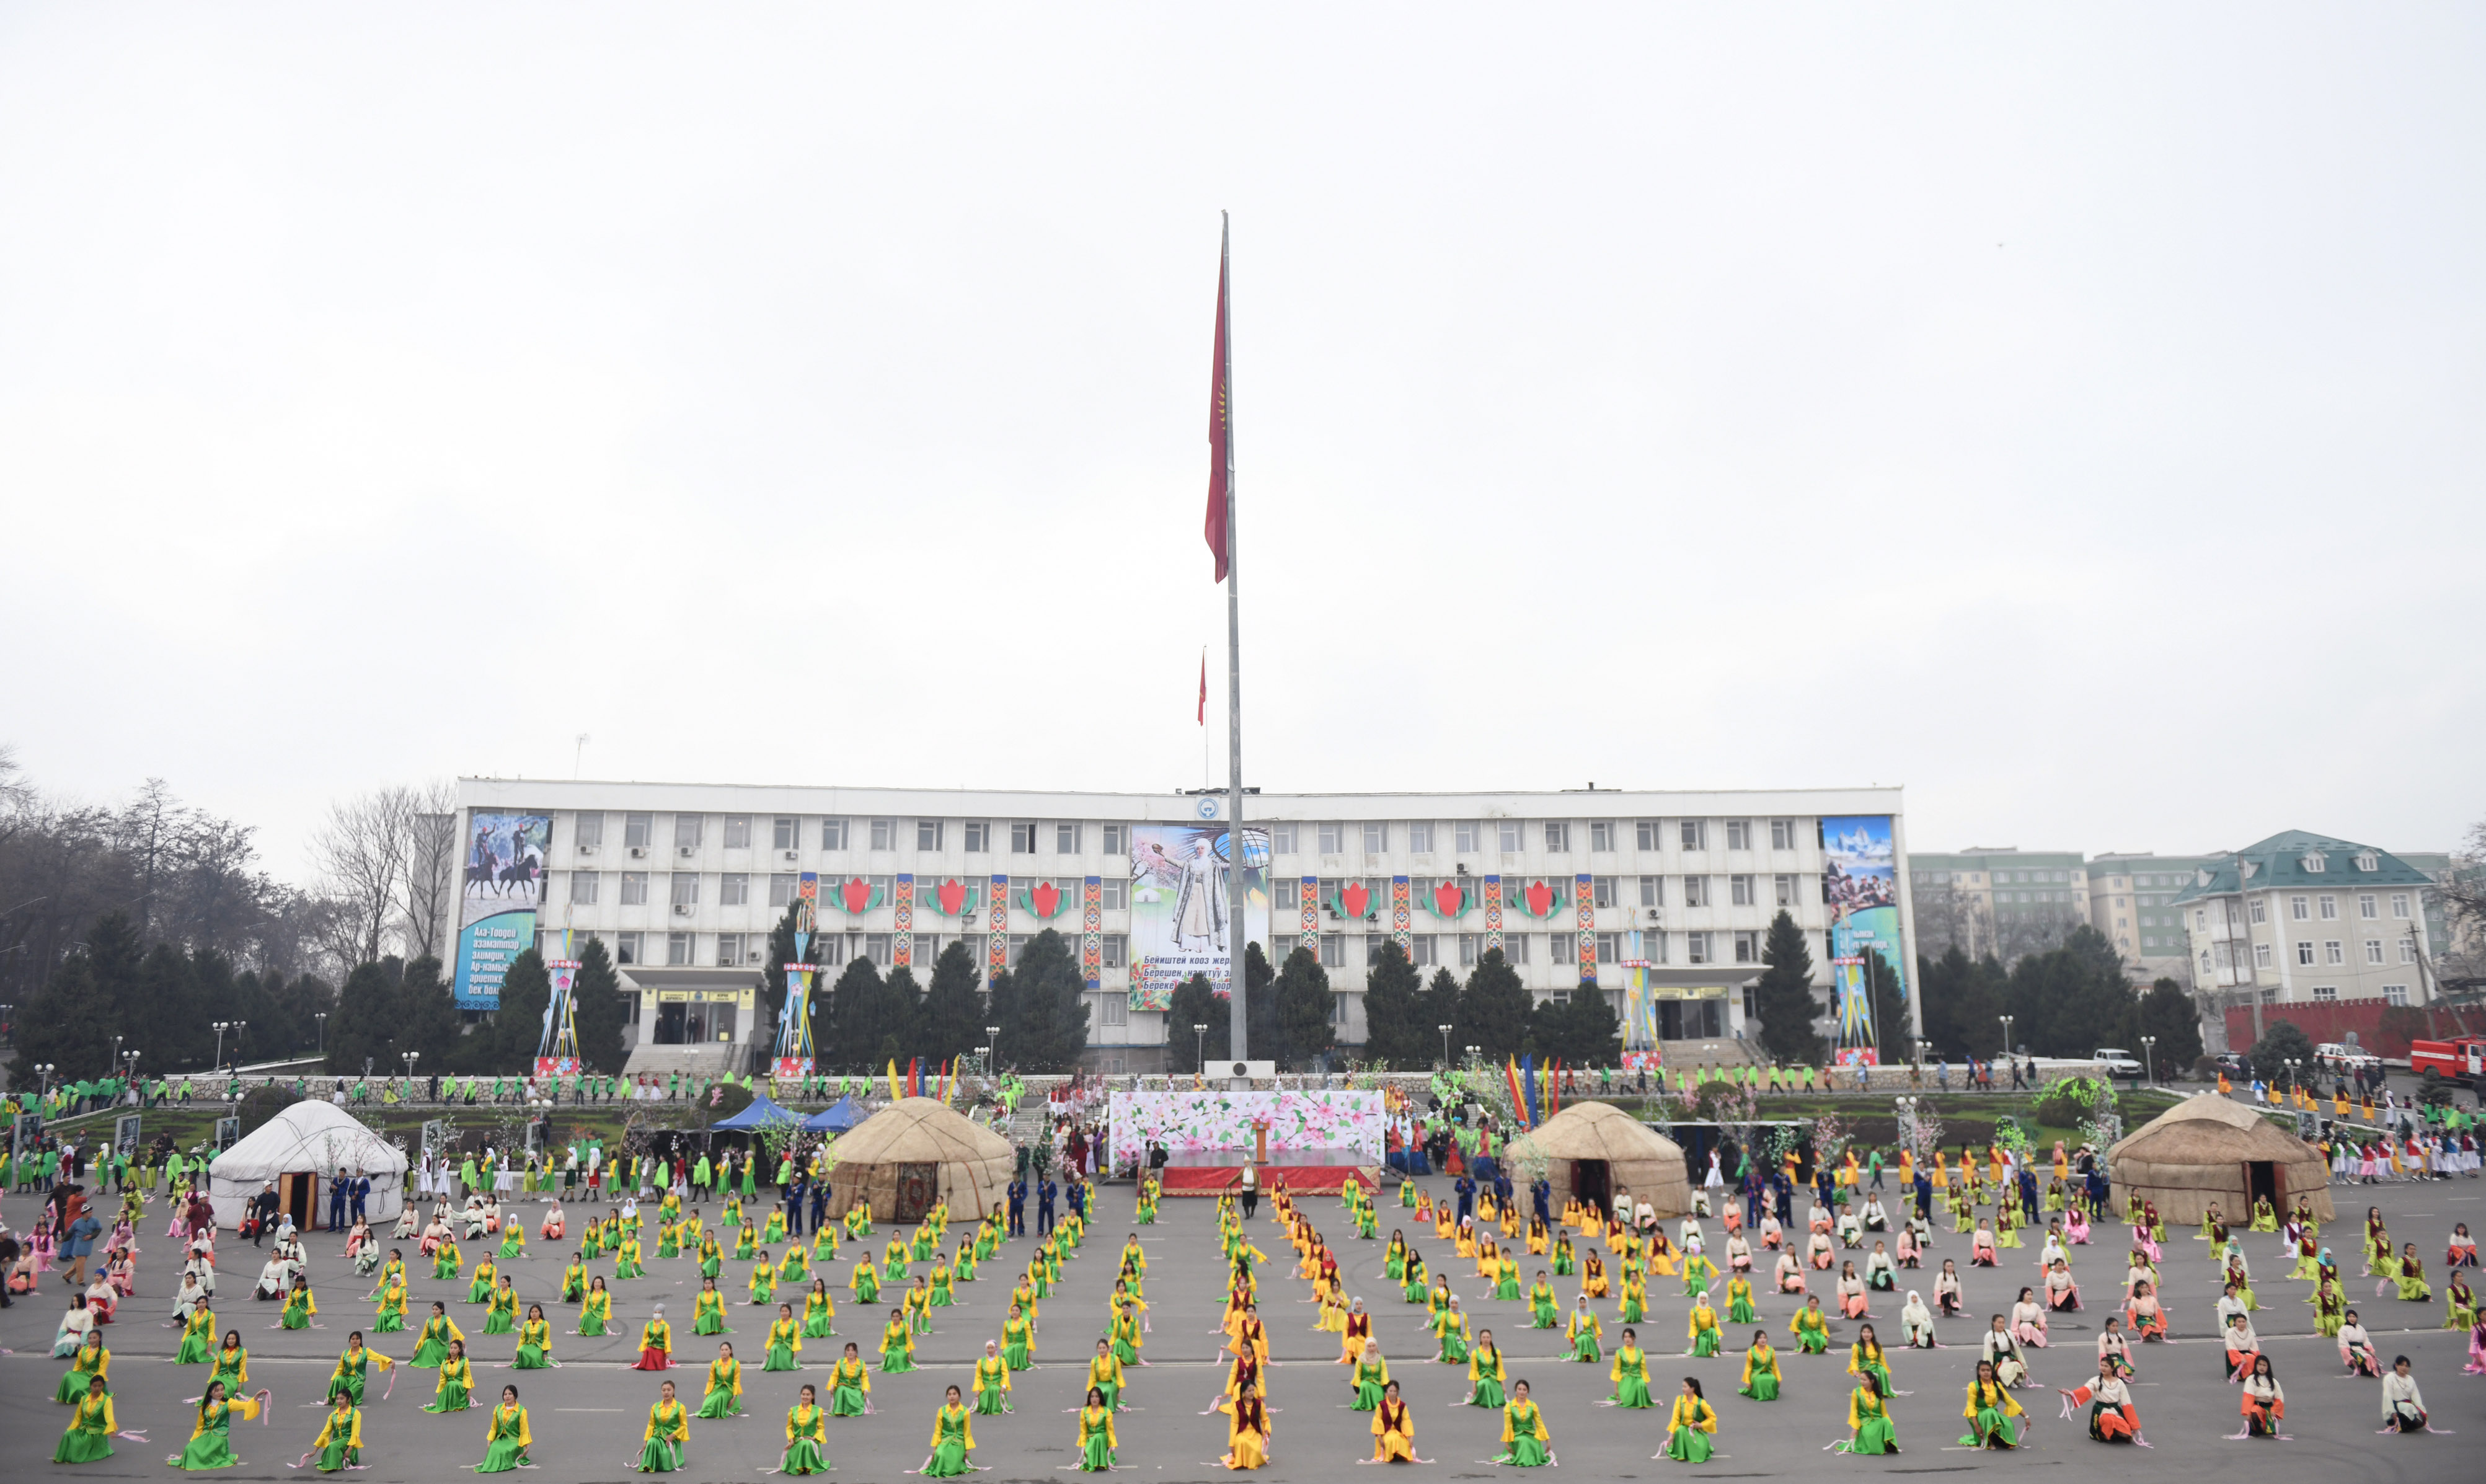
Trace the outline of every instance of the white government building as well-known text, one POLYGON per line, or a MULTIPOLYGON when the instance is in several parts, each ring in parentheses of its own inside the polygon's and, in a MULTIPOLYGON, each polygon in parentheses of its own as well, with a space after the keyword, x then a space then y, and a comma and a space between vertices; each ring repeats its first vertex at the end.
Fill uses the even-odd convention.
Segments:
MULTIPOLYGON (((818 938, 810 955, 829 979, 851 957, 913 966, 920 983, 942 948, 961 937, 986 966, 1012 964, 1029 937, 1050 925, 1071 939, 1091 990, 1090 1068, 1137 1073, 1166 1065, 1167 1014, 1132 1007, 1133 834, 1224 822, 1223 793, 1092 793, 460 779, 459 839, 475 839, 478 813, 549 816, 537 938, 549 954, 565 932, 604 941, 635 1003, 632 1070, 755 1062, 776 1029, 751 1024, 767 936, 811 872, 819 878, 818 938)), ((1651 1001, 1649 1020, 1673 1056, 1731 1058, 1757 1027, 1751 997, 1766 927, 1782 906, 1805 928, 1822 995, 1830 982, 1821 819, 1887 814, 1908 962, 1915 952, 1900 788, 1729 791, 1580 791, 1246 795, 1244 829, 1268 831, 1273 964, 1301 945, 1316 948, 1336 994, 1337 1039, 1351 1048, 1365 1039, 1365 965, 1395 936, 1428 979, 1438 965, 1459 976, 1498 945, 1539 1000, 1567 997, 1592 976, 1620 1011, 1634 976, 1651 1001)))

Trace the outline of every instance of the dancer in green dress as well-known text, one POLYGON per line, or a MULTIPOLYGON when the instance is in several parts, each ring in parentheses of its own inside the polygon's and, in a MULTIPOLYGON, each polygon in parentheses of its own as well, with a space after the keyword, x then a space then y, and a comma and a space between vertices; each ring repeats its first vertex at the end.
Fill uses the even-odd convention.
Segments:
POLYGON ((86 1463, 113 1456, 110 1439, 117 1430, 112 1401, 102 1375, 90 1376, 87 1392, 76 1401, 71 1417, 52 1458, 55 1463, 86 1463))
POLYGON ((335 1404, 310 1450, 293 1467, 315 1466, 319 1471, 332 1473, 361 1466, 362 1415, 349 1394, 337 1394, 335 1404))
POLYGON ((1666 1449, 1655 1457, 1695 1464, 1705 1463, 1711 1458, 1718 1420, 1716 1410, 1706 1402, 1698 1378, 1684 1377, 1681 1391, 1672 1403, 1666 1449))
POLYGON ((1555 1461, 1541 1411, 1530 1398, 1528 1383, 1523 1379, 1512 1382, 1509 1399, 1503 1408, 1505 1426, 1502 1436, 1505 1450, 1490 1462, 1523 1468, 1545 1466, 1555 1461))
POLYGON ((742 1411, 742 1369, 730 1342, 720 1342, 718 1357, 712 1361, 707 1374, 706 1390, 697 1415, 703 1418, 717 1419, 740 1415, 742 1411))
POLYGON ((946 1388, 944 1405, 939 1409, 929 1445, 931 1449, 919 1471, 926 1476, 945 1477, 959 1476, 971 1471, 970 1456, 976 1444, 972 1432, 972 1415, 962 1402, 961 1388, 952 1384, 946 1388))
POLYGON ((781 1473, 798 1475, 824 1472, 830 1469, 824 1455, 826 1413, 817 1405, 815 1388, 807 1384, 801 1388, 799 1404, 787 1411, 785 1424, 786 1449, 781 1462, 781 1473))
POLYGON ((203 1398, 192 1435, 182 1452, 167 1459, 169 1465, 186 1470, 203 1470, 233 1467, 239 1463, 230 1445, 230 1425, 235 1415, 244 1420, 262 1416, 269 1393, 263 1390, 255 1396, 229 1400, 222 1382, 211 1381, 203 1398))
POLYGON ((643 1449, 634 1466, 641 1472, 674 1471, 682 1466, 688 1434, 688 1408, 677 1399, 676 1384, 670 1379, 661 1384, 659 1402, 651 1405, 643 1438, 643 1449))
POLYGON ((505 1471, 534 1466, 528 1453, 532 1441, 527 1414, 520 1404, 518 1389, 511 1384, 503 1388, 500 1404, 493 1409, 487 1423, 487 1451, 484 1461, 473 1469, 478 1472, 505 1471))

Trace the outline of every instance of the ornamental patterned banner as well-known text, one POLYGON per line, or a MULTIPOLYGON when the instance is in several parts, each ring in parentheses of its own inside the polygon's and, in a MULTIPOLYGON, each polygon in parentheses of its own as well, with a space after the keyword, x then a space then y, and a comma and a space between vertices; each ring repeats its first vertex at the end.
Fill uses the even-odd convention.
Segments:
POLYGON ((1108 1105, 1109 1144, 1115 1168, 1144 1156, 1149 1142, 1161 1143, 1174 1153, 1253 1148, 1256 1120, 1267 1119, 1270 1149, 1351 1149, 1362 1163, 1378 1164, 1383 1158, 1388 1115, 1382 1091, 1191 1092, 1111 1092, 1108 1105))

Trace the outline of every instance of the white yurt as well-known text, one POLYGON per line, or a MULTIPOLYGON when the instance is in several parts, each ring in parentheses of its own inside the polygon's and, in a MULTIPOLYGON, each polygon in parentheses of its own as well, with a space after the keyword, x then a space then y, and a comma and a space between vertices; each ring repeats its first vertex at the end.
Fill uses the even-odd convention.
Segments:
POLYGON ((309 1226, 325 1218, 329 1177, 341 1171, 368 1176, 372 1186, 364 1213, 374 1226, 397 1220, 403 1202, 407 1157, 373 1130, 329 1102, 307 1100, 295 1102, 214 1158, 210 1165, 208 1195, 218 1226, 238 1227, 248 1200, 275 1181, 283 1208, 293 1212, 298 1225, 309 1226))

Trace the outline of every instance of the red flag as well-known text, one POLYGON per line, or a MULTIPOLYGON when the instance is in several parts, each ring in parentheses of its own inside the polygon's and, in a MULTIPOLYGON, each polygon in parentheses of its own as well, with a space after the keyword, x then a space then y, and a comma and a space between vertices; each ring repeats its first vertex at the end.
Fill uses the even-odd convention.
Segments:
POLYGON ((1226 581, 1229 569, 1229 390, 1228 378, 1228 283, 1226 247, 1222 237, 1220 280, 1215 323, 1209 435, 1212 456, 1204 533, 1206 543, 1214 555, 1216 583, 1226 581))
MULTIPOLYGON (((1205 663, 1205 653, 1203 649, 1202 663, 1198 708, 1198 724, 1204 727, 1205 719, 1205 705, 1208 695, 1208 683, 1205 663)), ((1223 563, 1221 559, 1220 566, 1222 577, 1223 563)))

